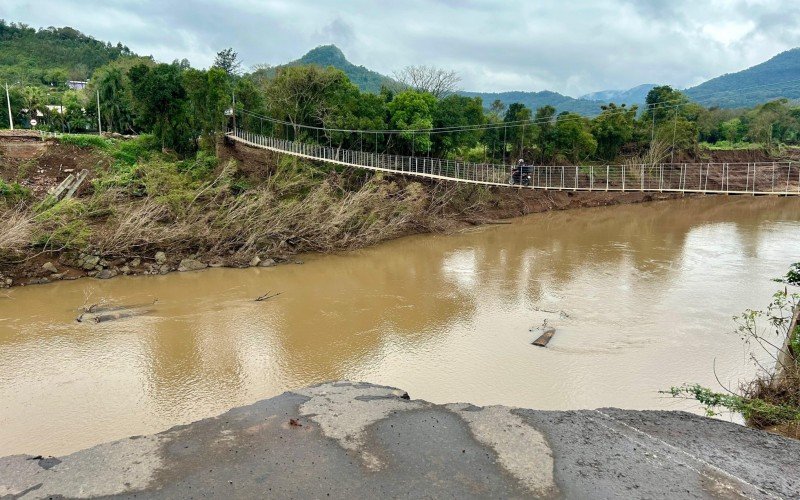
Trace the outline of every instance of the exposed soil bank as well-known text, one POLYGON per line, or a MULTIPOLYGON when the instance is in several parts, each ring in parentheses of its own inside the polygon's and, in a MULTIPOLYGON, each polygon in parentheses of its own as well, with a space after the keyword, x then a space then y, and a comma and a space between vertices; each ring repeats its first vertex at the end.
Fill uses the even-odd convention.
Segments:
MULTIPOLYGON (((296 253, 289 251, 276 255, 263 254, 250 256, 217 254, 170 254, 158 252, 106 260, 103 255, 89 253, 55 252, 32 254, 10 262, 0 262, 0 288, 48 283, 53 281, 92 277, 107 279, 120 275, 161 275, 177 271, 190 271, 213 267, 266 267, 286 263, 303 263, 294 257, 296 253)), ((445 231, 456 231, 465 227, 485 224, 530 214, 558 210, 628 204, 682 198, 680 194, 660 193, 569 192, 520 190, 494 188, 493 193, 493 204, 469 213, 450 213, 445 231)), ((416 234, 424 231, 410 231, 400 236, 416 234)))
POLYGON ((233 498, 273 497, 336 498, 401 497, 678 498, 795 498, 800 496, 800 442, 728 423, 681 412, 619 410, 615 409, 551 412, 495 406, 482 408, 463 403, 440 405, 412 399, 402 390, 362 383, 334 382, 291 392, 159 434, 135 437, 101 445, 62 458, 18 455, 0 459, 0 494, 24 498, 122 496, 173 498, 197 495, 233 498))
MULTIPOLYGON (((292 237, 288 237, 279 251, 237 253, 172 251, 154 244, 135 254, 110 256, 89 248, 84 251, 51 251, 40 253, 34 249, 0 260, 0 288, 33 284, 39 284, 88 276, 106 279, 119 275, 164 274, 175 271, 189 271, 212 267, 272 266, 280 263, 297 262, 292 256, 309 250, 305 246, 292 245, 292 237)), ((404 229, 372 238, 368 244, 410 234, 438 231, 455 231, 466 226, 482 224, 538 212, 633 203, 678 198, 679 194, 546 191, 506 188, 485 188, 474 186, 460 186, 458 196, 464 201, 462 205, 444 206, 434 222, 426 221, 416 224, 406 224, 404 229)), ((0 138, 1 162, 0 177, 24 179, 23 184, 39 198, 77 169, 87 167, 96 174, 108 168, 108 159, 91 148, 82 148, 24 134, 0 138)), ((223 140, 219 143, 217 152, 221 166, 234 159, 240 174, 252 182, 261 182, 276 172, 281 156, 266 151, 223 140)), ((418 183, 422 188, 422 200, 426 197, 432 202, 447 187, 433 181, 418 183)), ((414 181, 399 177, 386 180, 402 186, 414 181)), ((360 246, 351 241, 339 247, 333 246, 332 252, 360 246)), ((91 186, 87 181, 77 195, 91 195, 91 186)), ((394 204, 393 199, 389 196, 386 204, 394 204)))

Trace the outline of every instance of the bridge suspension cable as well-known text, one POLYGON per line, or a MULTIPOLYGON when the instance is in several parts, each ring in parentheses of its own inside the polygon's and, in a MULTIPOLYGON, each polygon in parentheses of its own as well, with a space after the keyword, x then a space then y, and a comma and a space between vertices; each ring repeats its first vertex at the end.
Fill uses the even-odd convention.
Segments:
POLYGON ((644 192, 765 195, 800 196, 800 168, 794 162, 731 163, 665 163, 602 165, 531 165, 519 170, 518 178, 511 175, 510 166, 478 163, 427 157, 408 156, 357 151, 336 147, 285 140, 237 129, 227 134, 230 139, 250 146, 303 158, 345 166, 424 178, 493 186, 568 191, 644 192))

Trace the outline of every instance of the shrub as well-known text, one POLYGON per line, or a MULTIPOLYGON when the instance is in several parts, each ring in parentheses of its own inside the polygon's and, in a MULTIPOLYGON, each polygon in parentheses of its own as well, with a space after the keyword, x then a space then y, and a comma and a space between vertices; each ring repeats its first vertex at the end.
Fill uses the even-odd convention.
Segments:
POLYGON ((146 134, 132 139, 117 142, 111 154, 117 165, 135 165, 140 159, 147 158, 159 149, 157 140, 152 135, 146 134))
POLYGON ((17 183, 8 184, 4 180, 0 179, 0 200, 4 201, 9 204, 15 204, 30 197, 31 193, 29 189, 17 183))
POLYGON ((86 205, 75 199, 66 199, 48 208, 42 207, 42 211, 35 216, 36 230, 35 244, 47 250, 78 249, 83 247, 87 244, 91 232, 85 219, 88 211, 86 205))
MULTIPOLYGON (((696 384, 688 384, 665 391, 675 397, 687 397, 703 404, 709 415, 714 415, 718 409, 725 409, 742 414, 748 424, 760 428, 785 424, 796 425, 800 423, 800 328, 789 329, 796 312, 800 296, 784 290, 773 295, 773 299, 765 311, 747 310, 735 319, 738 325, 737 331, 747 346, 758 346, 775 360, 775 367, 764 367, 755 356, 750 355, 760 370, 755 379, 740 386, 738 393, 729 390, 725 393, 717 392, 696 384)), ((795 264, 787 276, 791 280, 792 273, 798 269, 795 264)))
POLYGON ((103 149, 109 149, 112 144, 112 140, 95 135, 88 135, 66 134, 59 137, 59 141, 63 144, 72 145, 77 147, 86 148, 91 147, 103 149))

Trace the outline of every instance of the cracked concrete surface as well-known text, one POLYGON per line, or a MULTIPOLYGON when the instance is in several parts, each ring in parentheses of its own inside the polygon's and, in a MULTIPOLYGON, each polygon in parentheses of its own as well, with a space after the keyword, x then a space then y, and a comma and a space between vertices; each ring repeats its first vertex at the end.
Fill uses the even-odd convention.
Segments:
POLYGON ((0 497, 20 495, 27 498, 46 498, 59 495, 70 498, 88 498, 121 494, 127 491, 146 488, 153 480, 155 472, 161 468, 158 437, 141 437, 102 444, 60 459, 27 457, 11 461, 9 468, 3 468, 0 464, 0 497))
POLYGON ((533 493, 540 497, 552 497, 558 491, 554 481, 552 451, 543 434, 524 422, 521 418, 511 413, 511 408, 499 406, 480 408, 461 403, 446 406, 467 422, 476 439, 494 450, 497 454, 499 463, 510 473, 518 479, 533 493))
POLYGON ((453 404, 444 406, 411 399, 401 390, 361 383, 333 382, 292 392, 152 436, 125 439, 56 458, 17 456, 0 458, 0 498, 95 497, 182 498, 198 496, 221 498, 321 498, 408 497, 509 498, 800 498, 800 442, 716 420, 680 412, 648 412, 610 409, 560 412, 453 404))
POLYGON ((363 447, 364 433, 369 426, 395 412, 421 408, 428 404, 421 401, 409 401, 403 398, 405 392, 396 389, 366 384, 357 384, 334 382, 295 391, 293 392, 311 398, 300 406, 300 415, 307 417, 319 424, 325 436, 337 440, 343 448, 360 452, 365 465, 371 469, 378 470, 383 466, 381 460, 363 447))

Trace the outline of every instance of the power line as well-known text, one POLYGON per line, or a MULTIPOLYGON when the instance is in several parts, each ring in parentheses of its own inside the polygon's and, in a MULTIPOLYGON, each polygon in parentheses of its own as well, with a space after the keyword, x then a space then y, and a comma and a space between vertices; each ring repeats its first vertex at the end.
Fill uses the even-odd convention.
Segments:
MULTIPOLYGON (((319 130, 352 134, 353 133, 426 133, 430 134, 463 132, 477 130, 489 130, 516 126, 540 124, 571 120, 588 120, 588 117, 571 113, 567 116, 563 117, 556 116, 554 121, 552 117, 545 118, 481 124, 444 127, 436 127, 425 129, 347 129, 331 128, 309 125, 302 125, 257 114, 247 110, 241 110, 245 114, 270 121, 277 124, 291 126, 311 130, 319 130)), ((629 107, 623 105, 612 110, 605 109, 601 114, 610 115, 629 112, 634 109, 638 111, 653 111, 660 108, 675 108, 699 103, 689 100, 683 95, 678 98, 665 100, 640 106, 636 105, 629 107)), ((786 81, 750 86, 735 90, 737 91, 800 82, 800 78, 786 81)), ((705 95, 727 94, 735 91, 729 90, 705 93, 705 95)))

